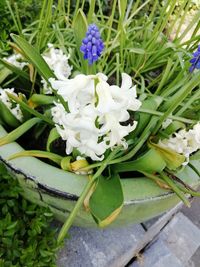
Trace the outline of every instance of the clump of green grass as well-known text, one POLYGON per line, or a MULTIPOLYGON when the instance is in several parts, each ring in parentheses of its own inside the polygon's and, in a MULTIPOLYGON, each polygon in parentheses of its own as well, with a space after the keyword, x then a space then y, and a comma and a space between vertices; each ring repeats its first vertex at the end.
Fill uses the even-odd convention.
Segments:
POLYGON ((49 226, 52 220, 52 213, 46 208, 40 207, 27 201, 21 197, 20 193, 22 189, 19 187, 18 182, 9 175, 5 167, 1 163, 0 168, 1 177, 0 175, 0 241, 0 266, 5 267, 35 266, 39 267, 48 266, 48 267, 55 266, 56 256, 56 252, 58 248, 56 240, 56 231, 49 226))

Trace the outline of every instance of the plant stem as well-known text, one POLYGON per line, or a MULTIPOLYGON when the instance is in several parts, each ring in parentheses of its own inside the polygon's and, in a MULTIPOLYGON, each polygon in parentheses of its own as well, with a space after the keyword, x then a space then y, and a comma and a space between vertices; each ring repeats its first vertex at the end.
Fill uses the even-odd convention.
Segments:
POLYGON ((74 220, 74 219, 82 205, 82 204, 90 189, 94 182, 94 178, 96 176, 93 176, 93 178, 88 182, 80 196, 74 208, 70 214, 66 221, 62 227, 59 233, 57 241, 59 245, 61 243, 66 235, 74 220))
POLYGON ((100 167, 97 171, 89 181, 82 192, 74 208, 71 212, 69 216, 62 227, 58 236, 58 237, 57 241, 59 245, 63 240, 72 224, 73 224, 74 219, 76 216, 78 212, 81 207, 83 202, 89 191, 95 181, 101 174, 108 164, 114 157, 119 150, 119 148, 116 148, 115 150, 111 152, 107 159, 102 162, 100 167))
MULTIPOLYGON (((155 175, 142 171, 139 171, 147 177, 154 181, 154 182, 158 182, 165 185, 170 187, 171 189, 172 190, 173 190, 169 184, 168 184, 162 179, 155 175)), ((177 184, 175 185, 183 192, 191 195, 194 196, 200 197, 200 192, 192 190, 192 189, 185 188, 184 186, 177 184)), ((167 190, 169 190, 168 188, 167 190)))
MULTIPOLYGON (((185 123, 192 124, 196 122, 196 120, 193 120, 178 116, 169 115, 168 118, 169 118, 173 120, 180 121, 185 123)), ((162 112, 155 110, 141 108, 140 107, 139 112, 151 114, 157 116, 163 116, 164 114, 164 112, 162 112)), ((197 99, 197 96, 196 98, 192 98, 194 102, 194 99, 197 99)), ((199 96, 200 92, 198 92, 198 94, 199 96)), ((176 113, 179 114, 179 112, 176 113)), ((185 107, 184 105, 183 108, 185 107)))
POLYGON ((190 207, 191 206, 190 203, 183 193, 177 185, 165 174, 164 173, 163 171, 161 174, 160 172, 160 174, 163 179, 172 189, 177 195, 184 203, 187 207, 190 207))
POLYGON ((140 138, 135 146, 130 152, 125 155, 121 157, 111 161, 110 164, 120 163, 121 162, 126 161, 132 158, 143 145, 151 134, 152 130, 155 126, 158 120, 158 118, 156 117, 152 117, 148 124, 141 135, 140 138))

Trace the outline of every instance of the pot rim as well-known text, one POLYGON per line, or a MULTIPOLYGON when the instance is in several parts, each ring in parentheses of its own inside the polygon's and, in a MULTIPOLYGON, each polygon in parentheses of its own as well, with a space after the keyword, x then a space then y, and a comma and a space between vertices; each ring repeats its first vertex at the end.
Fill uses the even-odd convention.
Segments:
MULTIPOLYGON (((14 142, 13 143, 7 144, 0 147, 0 159, 11 171, 16 173, 20 176, 24 176, 27 183, 33 183, 35 187, 42 191, 48 192, 48 194, 56 195, 60 197, 60 198, 69 199, 73 201, 77 200, 87 182, 88 178, 86 175, 79 175, 69 172, 60 169, 44 162, 34 157, 23 157, 18 158, 8 161, 7 158, 13 154, 20 151, 24 150, 18 143, 14 142)), ((168 190, 161 188, 152 181, 144 176, 140 178, 125 178, 121 179, 121 182, 124 194, 124 205, 134 204, 142 202, 156 201, 160 199, 171 197, 174 193, 168 190)), ((193 172, 193 176, 192 181, 188 184, 195 185, 199 183, 199 177, 188 165, 185 169, 190 168, 185 172, 179 173, 177 176, 187 180, 188 172, 193 172)), ((4 136, 7 133, 4 128, 0 124, 0 137, 4 136)))

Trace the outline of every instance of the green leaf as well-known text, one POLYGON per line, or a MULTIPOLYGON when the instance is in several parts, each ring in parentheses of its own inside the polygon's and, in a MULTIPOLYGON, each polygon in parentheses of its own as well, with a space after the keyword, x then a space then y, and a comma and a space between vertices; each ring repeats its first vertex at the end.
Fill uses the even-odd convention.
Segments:
POLYGON ((79 57, 81 61, 81 69, 85 71, 86 73, 87 67, 87 63, 85 59, 84 61, 83 55, 80 51, 80 47, 82 43, 82 40, 85 36, 87 29, 88 25, 87 24, 87 20, 85 15, 82 9, 79 9, 75 18, 74 17, 73 26, 75 39, 76 43, 77 51, 79 55, 79 57))
POLYGON ((60 165, 63 158, 62 156, 57 155, 57 154, 45 151, 35 150, 29 150, 27 151, 22 151, 14 154, 9 157, 8 160, 10 160, 20 157, 29 157, 29 156, 33 157, 46 158, 50 160, 51 160, 59 165, 60 165))
POLYGON ((157 172, 161 172, 166 166, 166 164, 164 160, 160 154, 154 149, 149 149, 151 150, 147 151, 144 155, 133 161, 128 162, 124 162, 116 164, 114 166, 116 172, 120 172, 139 171, 143 171, 151 173, 157 172))
POLYGON ((59 132, 58 134, 57 130, 55 126, 54 128, 52 128, 49 134, 47 142, 47 148, 46 146, 47 151, 50 151, 50 147, 52 143, 53 142, 60 137, 59 132))
POLYGON ((108 225, 117 217, 121 210, 123 205, 124 200, 122 188, 119 175, 115 173, 109 179, 101 175, 98 179, 95 190, 94 191, 89 201, 89 208, 92 215, 97 223, 100 227, 104 227, 108 225))
POLYGON ((29 120, 22 124, 17 128, 1 138, 0 139, 0 146, 10 143, 16 140, 17 139, 30 129, 36 124, 41 121, 39 118, 33 118, 29 120))
POLYGON ((185 156, 178 153, 173 150, 168 148, 164 148, 161 146, 155 143, 154 143, 150 140, 149 139, 148 146, 155 149, 160 155, 166 163, 167 168, 169 168, 171 170, 175 170, 180 167, 185 160, 185 156))
MULTIPOLYGON (((158 96, 153 96, 144 100, 142 103, 141 109, 145 108, 143 109, 157 110, 157 109, 161 103, 162 102, 162 98, 158 96)), ((144 130, 146 126, 149 122, 152 115, 148 113, 140 113, 140 118, 137 127, 133 133, 134 137, 135 135, 139 135, 144 130)))
POLYGON ((2 68, 0 71, 0 83, 1 85, 3 81, 12 73, 9 69, 5 68, 2 68))
POLYGON ((18 97, 15 96, 15 95, 8 93, 6 94, 17 103, 25 110, 31 114, 32 114, 37 117, 49 124, 52 125, 54 125, 54 122, 46 116, 40 113, 32 108, 18 97))
POLYGON ((144 49, 135 47, 130 47, 132 48, 128 49, 128 51, 136 54, 142 54, 142 55, 146 53, 146 51, 144 49))
POLYGON ((8 230, 12 229, 16 227, 18 223, 18 221, 13 222, 11 225, 10 224, 7 228, 7 230, 8 230))
POLYGON ((127 5, 127 0, 118 0, 118 4, 119 8, 120 19, 123 20, 124 18, 127 5))
POLYGON ((179 130, 180 129, 185 128, 185 124, 181 122, 177 121, 173 121, 163 132, 169 135, 170 135, 179 130))
POLYGON ((60 163, 62 169, 67 171, 71 171, 71 169, 72 171, 70 162, 72 158, 71 156, 66 156, 68 157, 64 157, 61 161, 61 165, 60 163))
POLYGON ((0 63, 1 63, 8 69, 12 72, 13 72, 18 75, 24 78, 29 81, 30 81, 30 78, 28 74, 24 71, 12 64, 6 61, 7 60, 0 59, 0 63))
POLYGON ((90 24, 92 21, 92 17, 95 13, 95 6, 96 2, 95 4, 96 1, 94 0, 90 0, 90 6, 88 14, 88 23, 90 24))
POLYGON ((12 127, 14 127, 14 128, 19 126, 21 122, 16 118, 4 103, 0 100, 0 116, 6 124, 12 127))
POLYGON ((14 34, 10 34, 12 38, 23 52, 27 59, 33 64, 40 74, 41 75, 48 81, 49 78, 54 77, 55 79, 55 75, 53 72, 37 50, 23 38, 14 34))
POLYGON ((56 99, 54 96, 49 96, 41 94, 33 94, 29 100, 29 102, 30 102, 34 105, 36 106, 41 105, 48 105, 53 103, 56 99))

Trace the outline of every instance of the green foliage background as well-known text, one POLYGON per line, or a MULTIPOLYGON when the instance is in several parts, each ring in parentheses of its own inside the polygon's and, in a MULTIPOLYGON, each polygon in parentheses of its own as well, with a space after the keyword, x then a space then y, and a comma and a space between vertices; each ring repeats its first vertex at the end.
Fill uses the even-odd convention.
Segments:
POLYGON ((0 3, 0 54, 6 54, 6 52, 10 50, 10 47, 7 42, 10 38, 9 33, 12 32, 16 32, 16 29, 11 16, 9 10, 7 3, 9 3, 13 10, 14 11, 19 13, 20 20, 23 28, 30 24, 33 21, 37 18, 40 12, 42 1, 34 0, 16 0, 18 1, 10 0, 1 0, 0 3))
POLYGON ((58 248, 56 240, 56 232, 53 228, 49 227, 50 223, 52 220, 52 214, 48 209, 40 207, 27 201, 20 196, 20 192, 21 190, 16 180, 13 179, 7 172, 6 168, 1 163, 0 168, 1 177, 0 175, 0 267, 18 267, 22 266, 26 267, 33 266, 41 267, 46 266, 50 267, 56 266, 55 262, 56 258, 56 252, 58 248))

